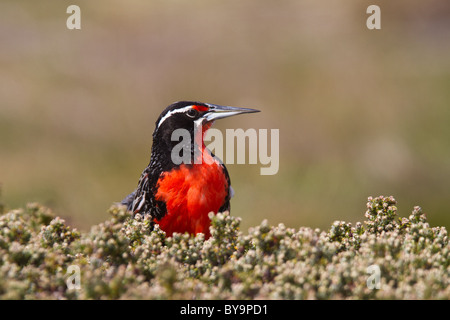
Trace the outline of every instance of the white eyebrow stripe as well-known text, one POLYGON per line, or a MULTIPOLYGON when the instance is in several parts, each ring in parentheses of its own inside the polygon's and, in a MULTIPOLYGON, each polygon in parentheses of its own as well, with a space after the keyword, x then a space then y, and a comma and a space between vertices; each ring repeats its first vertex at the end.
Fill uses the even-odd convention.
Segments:
POLYGON ((169 117, 173 114, 178 113, 182 113, 187 111, 191 109, 192 109, 193 105, 191 105, 178 109, 172 110, 168 112, 162 117, 157 126, 158 129, 162 123, 169 117))

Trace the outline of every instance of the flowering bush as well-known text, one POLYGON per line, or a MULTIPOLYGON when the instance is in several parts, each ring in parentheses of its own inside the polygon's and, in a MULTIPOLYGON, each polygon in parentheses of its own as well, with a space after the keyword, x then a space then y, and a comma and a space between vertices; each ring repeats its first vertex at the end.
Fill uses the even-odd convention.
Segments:
POLYGON ((415 207, 409 218, 399 218, 394 197, 368 198, 365 223, 358 223, 353 227, 350 223, 336 221, 328 231, 303 227, 296 230, 283 225, 271 226, 266 221, 244 233, 239 228, 241 218, 230 216, 227 212, 211 216, 211 237, 206 241, 202 233, 194 237, 186 234, 175 234, 168 238, 156 224, 153 229, 149 217, 140 215, 133 216, 122 206, 115 205, 110 208, 111 219, 93 227, 90 232, 81 233, 67 225, 63 219, 54 216, 48 209, 36 204, 30 204, 24 209, 13 210, 0 215, 0 299, 449 299, 449 247, 447 231, 444 227, 430 227, 420 207, 415 207), (70 266, 76 266, 75 273, 68 272, 70 266))

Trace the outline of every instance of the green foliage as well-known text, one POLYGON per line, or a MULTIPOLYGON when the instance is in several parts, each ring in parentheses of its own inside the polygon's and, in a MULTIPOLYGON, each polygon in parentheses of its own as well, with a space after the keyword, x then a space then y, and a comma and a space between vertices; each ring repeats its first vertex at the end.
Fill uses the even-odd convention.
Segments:
POLYGON ((384 231, 389 231, 394 229, 394 220, 397 214, 396 200, 392 197, 385 197, 381 196, 376 198, 368 197, 367 210, 365 215, 368 220, 366 223, 368 227, 368 231, 372 233, 380 233, 384 231))
POLYGON ((146 216, 137 215, 133 217, 121 205, 110 208, 111 219, 93 227, 90 232, 81 233, 67 225, 63 219, 54 216, 48 209, 36 204, 30 204, 24 209, 12 210, 0 216, 0 299, 283 299, 449 299, 449 247, 447 231, 444 227, 430 227, 420 207, 415 207, 409 218, 398 218, 395 198, 382 196, 368 199, 365 224, 357 223, 354 228, 349 222, 337 221, 326 231, 302 227, 297 230, 280 225, 271 227, 265 220, 258 226, 249 229, 247 235, 239 230, 240 218, 231 216, 227 212, 211 216, 211 237, 205 241, 203 233, 194 237, 187 234, 176 234, 166 238, 165 233, 146 216), (380 269, 380 289, 372 289, 367 286, 369 274, 367 268, 376 264, 380 269), (80 288, 68 287, 70 265, 80 269, 80 288))

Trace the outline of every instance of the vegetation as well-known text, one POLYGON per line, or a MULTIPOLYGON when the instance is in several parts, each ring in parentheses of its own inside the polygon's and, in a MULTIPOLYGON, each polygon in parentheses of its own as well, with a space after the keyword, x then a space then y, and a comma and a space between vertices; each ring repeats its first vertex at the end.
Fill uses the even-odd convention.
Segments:
POLYGON ((193 237, 186 234, 177 234, 166 238, 164 233, 146 217, 139 215, 133 217, 121 206, 114 205, 110 209, 111 219, 95 226, 86 234, 70 227, 63 219, 54 216, 50 210, 38 204, 30 204, 25 208, 3 213, 0 217, 0 299, 449 299, 449 247, 447 230, 443 227, 430 227, 420 207, 416 207, 408 218, 397 216, 396 200, 391 197, 368 198, 365 223, 352 224, 337 220, 327 231, 302 227, 297 230, 282 225, 271 226, 265 221, 244 233, 239 229, 240 218, 223 213, 212 216, 211 238, 205 240, 202 234, 193 237), (369 266, 376 266, 379 271, 379 278, 374 277, 369 266), (380 287, 376 289, 377 279, 380 287))

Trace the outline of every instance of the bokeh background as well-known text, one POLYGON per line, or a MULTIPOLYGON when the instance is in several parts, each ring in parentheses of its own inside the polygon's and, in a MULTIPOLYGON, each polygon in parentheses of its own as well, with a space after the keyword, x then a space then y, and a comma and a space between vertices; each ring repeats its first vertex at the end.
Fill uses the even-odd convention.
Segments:
POLYGON ((261 109, 262 113, 226 119, 216 123, 218 129, 235 128, 280 129, 280 165, 278 175, 260 176, 260 165, 228 165, 236 195, 232 201, 232 214, 241 217, 243 231, 267 218, 271 224, 285 223, 289 227, 305 226, 327 228, 334 220, 363 221, 367 196, 392 195, 397 199, 400 216, 408 216, 414 205, 422 206, 431 224, 450 226, 450 4, 447 0, 412 1, 310 0, 190 0, 119 1, 115 0, 29 1, 1 0, 0 5, 0 165, 1 201, 8 208, 16 208, 34 200, 48 206, 74 226, 83 230, 108 218, 107 209, 135 188, 140 174, 149 161, 152 134, 156 118, 166 105, 179 100, 190 100, 261 109), (68 30, 66 9, 71 3, 81 7, 81 30, 68 30), (372 3, 381 7, 381 30, 368 30, 366 9, 372 3))

